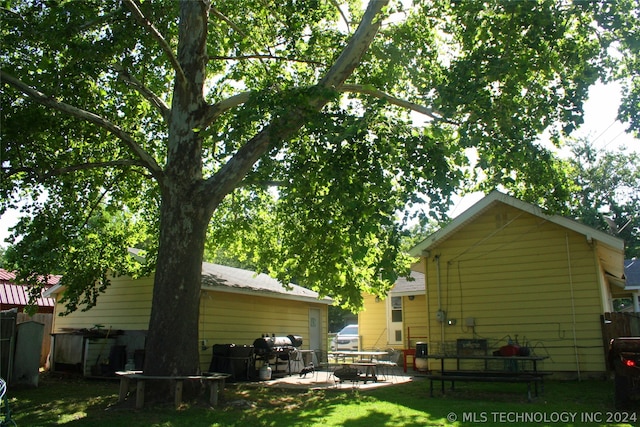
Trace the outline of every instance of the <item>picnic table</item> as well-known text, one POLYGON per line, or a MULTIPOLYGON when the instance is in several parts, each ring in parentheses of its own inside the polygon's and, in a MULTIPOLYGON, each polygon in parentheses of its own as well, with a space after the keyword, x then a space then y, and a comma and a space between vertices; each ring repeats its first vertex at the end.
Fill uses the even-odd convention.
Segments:
POLYGON ((384 351, 333 351, 328 353, 336 362, 335 366, 349 366, 363 369, 364 373, 353 378, 350 380, 362 380, 365 384, 369 381, 377 382, 378 377, 377 372, 378 363, 376 358, 388 355, 388 352, 384 351))
POLYGON ((431 371, 427 376, 430 381, 430 395, 433 396, 433 384, 435 380, 441 382, 441 392, 445 394, 445 382, 449 381, 453 390, 456 381, 481 382, 527 383, 527 397, 531 401, 531 385, 534 385, 535 396, 538 396, 538 383, 544 391, 544 377, 552 373, 538 370, 538 362, 545 360, 548 356, 501 356, 479 355, 447 355, 431 354, 424 358, 440 360, 440 371, 431 371), (460 365, 465 361, 482 361, 480 368, 475 366, 471 369, 460 365), (490 368, 490 363, 499 361, 500 369, 490 368), (448 367, 453 363, 445 363, 448 361, 455 361, 455 370, 448 367))
POLYGON ((182 397, 183 383, 187 380, 204 382, 209 385, 210 391, 209 401, 212 406, 216 406, 218 402, 218 398, 224 388, 225 380, 231 376, 231 374, 225 373, 210 372, 200 375, 178 376, 159 376, 145 375, 140 371, 117 371, 116 374, 120 377, 119 402, 123 402, 128 394, 130 382, 133 381, 136 383, 136 409, 140 409, 144 407, 145 389, 145 384, 147 380, 171 381, 173 387, 175 407, 178 407, 182 402, 182 397))

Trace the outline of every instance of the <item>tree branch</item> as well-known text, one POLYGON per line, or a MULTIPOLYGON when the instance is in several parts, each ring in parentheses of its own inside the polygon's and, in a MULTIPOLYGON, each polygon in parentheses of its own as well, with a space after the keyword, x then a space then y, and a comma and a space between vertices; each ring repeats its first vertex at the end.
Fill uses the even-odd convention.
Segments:
POLYGON ((162 35, 144 15, 136 3, 132 0, 123 0, 133 14, 138 23, 139 23, 149 31, 153 38, 155 38, 167 56, 175 71, 181 84, 183 84, 186 88, 188 82, 181 66, 175 54, 167 42, 162 35))
POLYGON ((170 107, 160 98, 135 77, 130 74, 124 67, 118 65, 113 67, 114 69, 122 80, 136 90, 154 106, 158 109, 165 121, 168 121, 170 112, 170 107))
POLYGON ((213 104, 208 107, 204 120, 204 126, 206 127, 210 125, 215 119, 225 112, 229 110, 245 103, 250 99, 252 92, 248 91, 237 94, 213 104))
MULTIPOLYGON (((223 21, 239 34, 246 38, 250 37, 238 26, 226 16, 216 8, 212 5, 210 9, 211 13, 219 18, 223 21)), ((268 72, 266 65, 263 63, 266 72, 268 72)), ((271 53, 269 46, 265 49, 271 53)))
MULTIPOLYGON (((349 44, 344 50, 336 62, 319 84, 328 86, 341 92, 350 92, 366 94, 385 99, 392 104, 424 114, 436 120, 440 119, 438 112, 428 107, 422 106, 412 102, 395 97, 380 90, 359 85, 351 84, 336 85, 339 79, 345 80, 353 71, 359 63, 362 53, 357 53, 358 50, 362 50, 362 45, 369 46, 378 30, 381 21, 373 22, 374 18, 387 2, 374 0, 369 5, 362 22, 369 22, 365 25, 360 25, 349 44)), ((205 121, 207 126, 220 115, 226 111, 247 102, 252 92, 244 92, 209 106, 205 121)))
POLYGON ((322 66, 327 65, 318 61, 315 61, 284 57, 268 54, 256 54, 252 55, 232 56, 209 56, 208 59, 225 60, 230 60, 237 61, 253 59, 270 59, 274 60, 294 62, 311 64, 318 66, 322 66))
POLYGON ((105 118, 57 100, 42 93, 3 71, 0 71, 0 80, 5 82, 14 88, 28 96, 33 101, 69 115, 86 121, 94 124, 107 130, 124 142, 140 160, 140 164, 149 170, 152 175, 160 182, 163 174, 162 170, 153 157, 138 145, 132 136, 116 125, 105 118))
MULTIPOLYGON (((304 125, 310 112, 319 110, 330 100, 325 91, 321 89, 312 95, 307 105, 303 105, 293 109, 287 114, 272 122, 239 149, 233 157, 215 175, 203 182, 200 192, 217 195, 208 199, 208 208, 213 209, 240 183, 258 160, 264 154, 276 143, 290 137, 304 125)), ((376 20, 377 16, 387 4, 389 0, 371 0, 358 27, 339 57, 318 84, 318 87, 338 90, 353 72, 370 46, 380 26, 380 20, 376 20)))
POLYGON ((441 120, 443 115, 429 107, 423 106, 407 100, 401 99, 375 88, 369 86, 354 84, 344 84, 338 89, 340 92, 359 93, 374 96, 374 97, 387 100, 391 104, 417 112, 428 116, 434 120, 441 120))
POLYGON ((350 23, 346 16, 342 10, 340 6, 336 0, 331 0, 331 2, 336 8, 339 12, 346 26, 347 30, 347 32, 350 32, 351 31, 350 27, 350 23))
POLYGON ((245 37, 248 37, 246 33, 232 21, 215 7, 215 6, 212 5, 210 9, 211 12, 216 16, 222 20, 234 30, 240 34, 245 37))
MULTIPOLYGON (((338 90, 339 92, 364 94, 387 100, 391 104, 423 114, 435 120, 443 120, 443 115, 436 110, 429 107, 396 97, 378 89, 373 88, 369 86, 354 84, 343 84, 338 90)), ((205 123, 205 127, 209 125, 218 117, 225 112, 246 103, 250 98, 252 92, 243 92, 222 100, 209 106, 206 116, 205 123)))
POLYGON ((2 173, 5 178, 9 178, 13 175, 21 173, 27 173, 34 177, 37 181, 42 182, 42 181, 52 177, 62 175, 76 171, 94 169, 108 167, 131 166, 145 166, 139 161, 128 159, 118 159, 120 160, 107 161, 103 162, 83 163, 65 167, 44 171, 40 171, 35 168, 30 167, 8 168, 2 168, 2 173))
POLYGON ((388 3, 388 0, 370 0, 366 10, 360 23, 347 45, 332 67, 328 71, 324 78, 319 82, 319 86, 330 88, 338 89, 353 72, 360 62, 364 54, 370 45, 378 31, 381 24, 381 19, 376 21, 376 17, 388 3))

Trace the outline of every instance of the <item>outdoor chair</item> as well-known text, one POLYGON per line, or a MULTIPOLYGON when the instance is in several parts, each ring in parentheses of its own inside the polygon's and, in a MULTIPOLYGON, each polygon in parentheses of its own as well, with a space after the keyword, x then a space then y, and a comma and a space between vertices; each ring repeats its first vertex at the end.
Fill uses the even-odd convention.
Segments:
POLYGON ((317 383, 320 371, 327 371, 327 382, 333 374, 333 369, 334 365, 330 361, 328 353, 325 351, 317 348, 314 352, 315 380, 317 383))
POLYGON ((9 405, 8 398, 5 397, 7 389, 6 381, 2 378, 0 378, 0 426, 16 426, 16 422, 12 420, 11 415, 11 411, 9 405))
POLYGON ((329 370, 328 356, 326 351, 319 349, 314 349, 313 361, 315 369, 315 381, 318 382, 319 371, 325 370, 329 370))
POLYGON ((377 366, 380 374, 386 382, 388 377, 394 375, 395 368, 398 366, 398 362, 401 354, 398 350, 391 348, 387 350, 387 356, 383 356, 383 358, 377 360, 377 366))

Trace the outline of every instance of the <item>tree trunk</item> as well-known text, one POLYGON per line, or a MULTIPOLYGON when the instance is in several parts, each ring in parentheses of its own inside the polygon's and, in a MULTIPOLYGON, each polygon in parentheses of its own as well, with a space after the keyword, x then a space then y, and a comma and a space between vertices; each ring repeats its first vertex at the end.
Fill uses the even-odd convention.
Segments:
MULTIPOLYGON (((272 136, 271 127, 266 128, 244 146, 214 177, 203 182, 201 153, 202 145, 198 129, 204 128, 207 106, 202 96, 205 75, 208 2, 182 1, 180 5, 180 24, 176 74, 171 111, 169 115, 167 163, 159 182, 162 193, 160 213, 160 236, 149 328, 145 350, 144 373, 148 375, 194 375, 199 367, 198 339, 199 323, 199 306, 202 264, 207 226, 213 212, 219 203, 242 179, 255 162, 268 150, 272 136)), ((320 83, 323 87, 338 87, 348 78, 373 39, 380 24, 375 18, 385 2, 371 2, 364 18, 348 46, 320 83)), ((279 130, 277 140, 288 138, 304 124, 305 117, 293 110, 282 121, 285 131, 279 130)), ((309 101, 309 109, 318 110, 328 102, 328 98, 318 95, 309 101)))
POLYGON ((153 293, 152 307, 148 334, 146 342, 144 372, 150 375, 195 375, 199 365, 198 341, 199 305, 204 244, 209 215, 191 199, 179 194, 163 198, 160 222, 160 239, 153 293))
POLYGON ((205 73, 208 2, 185 1, 180 3, 180 23, 177 65, 169 124, 167 163, 160 185, 162 193, 158 252, 150 321, 145 350, 144 373, 150 375, 195 375, 199 367, 198 338, 199 303, 204 245, 207 227, 212 211, 205 208, 202 202, 204 196, 196 190, 202 181, 201 140, 196 129, 201 127, 201 122, 206 106, 203 99, 203 86, 205 73))

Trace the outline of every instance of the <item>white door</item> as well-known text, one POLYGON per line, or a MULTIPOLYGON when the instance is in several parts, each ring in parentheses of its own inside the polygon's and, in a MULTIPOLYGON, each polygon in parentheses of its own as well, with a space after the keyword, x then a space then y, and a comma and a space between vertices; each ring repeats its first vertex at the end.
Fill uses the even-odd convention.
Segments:
POLYGON ((403 344, 403 305, 401 296, 392 296, 387 299, 387 316, 388 344, 403 344))
POLYGON ((314 308, 309 308, 309 349, 314 350, 323 348, 321 338, 321 313, 320 309, 314 308))

